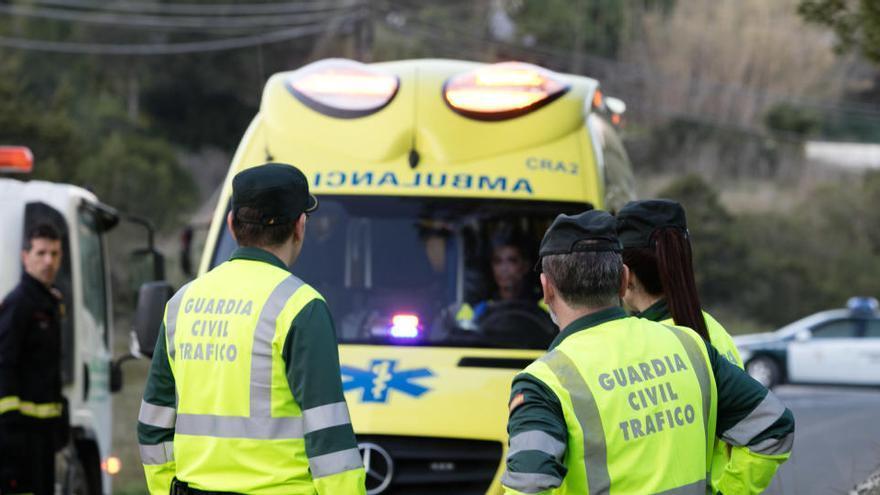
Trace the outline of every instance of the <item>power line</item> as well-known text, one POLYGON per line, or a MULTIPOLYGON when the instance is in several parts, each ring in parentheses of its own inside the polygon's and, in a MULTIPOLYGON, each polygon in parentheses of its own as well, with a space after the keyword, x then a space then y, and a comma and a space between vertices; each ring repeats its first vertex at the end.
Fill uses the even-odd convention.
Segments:
MULTIPOLYGON (((0 47, 58 53, 100 55, 140 55, 145 56, 182 54, 230 50, 286 41, 320 33, 327 29, 323 23, 309 26, 299 26, 267 33, 240 37, 206 41, 156 44, 111 44, 49 41, 4 37, 0 37, 0 47)), ((351 19, 358 18, 352 15, 351 19)))
POLYGON ((345 6, 344 2, 328 5, 328 1, 309 1, 233 4, 197 4, 175 3, 150 3, 131 1, 112 2, 89 0, 31 0, 30 4, 120 12, 167 14, 221 15, 247 15, 297 13, 345 6))
POLYGON ((187 16, 168 17, 98 12, 84 12, 50 8, 33 8, 26 6, 0 4, 0 14, 6 14, 16 17, 30 17, 80 23, 98 24, 155 29, 188 29, 213 30, 278 27, 324 20, 343 11, 349 11, 360 6, 348 7, 340 7, 335 9, 284 15, 272 15, 224 17, 187 16))

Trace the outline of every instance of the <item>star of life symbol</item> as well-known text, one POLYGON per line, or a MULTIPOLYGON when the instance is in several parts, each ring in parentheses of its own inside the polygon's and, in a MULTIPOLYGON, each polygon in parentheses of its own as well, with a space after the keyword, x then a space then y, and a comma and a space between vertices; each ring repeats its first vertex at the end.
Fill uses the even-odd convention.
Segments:
POLYGON ((428 368, 417 368, 406 370, 397 370, 397 360, 374 359, 367 369, 363 369, 345 365, 341 366, 341 371, 344 391, 363 389, 360 402, 371 403, 386 403, 392 389, 413 397, 418 397, 429 391, 429 388, 413 381, 422 378, 435 376, 428 368))

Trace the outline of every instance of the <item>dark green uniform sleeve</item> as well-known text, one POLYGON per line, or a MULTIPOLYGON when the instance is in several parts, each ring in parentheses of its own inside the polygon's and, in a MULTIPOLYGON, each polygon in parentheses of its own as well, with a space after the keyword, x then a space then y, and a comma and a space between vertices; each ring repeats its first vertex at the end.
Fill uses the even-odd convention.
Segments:
POLYGON ((794 428, 795 424, 793 415, 776 396, 742 370, 721 356, 713 346, 706 344, 718 391, 718 400, 717 435, 732 445, 748 447, 750 451, 760 454, 771 455, 782 455, 790 452, 793 442, 794 428))
POLYGON ((165 328, 164 323, 160 329, 151 364, 146 384, 138 420, 138 439, 140 445, 153 445, 172 441, 174 436, 174 424, 176 417, 176 400, 175 381, 170 365, 166 345, 165 328))
POLYGON ((138 417, 137 428, 140 454, 149 491, 152 495, 167 494, 176 471, 173 446, 176 417, 176 386, 167 350, 165 326, 164 322, 160 328, 138 417))
POLYGON ((506 462, 506 470, 502 478, 502 484, 508 489, 508 493, 540 493, 560 486, 567 472, 563 462, 567 441, 567 428, 560 403, 555 394, 538 379, 527 373, 521 373, 514 378, 509 406, 509 417, 508 426, 509 444, 506 462))
POLYGON ((326 303, 320 299, 314 299, 305 306, 294 319, 285 342, 282 355, 290 388, 303 413, 306 452, 314 479, 328 477, 363 467, 344 396, 342 386, 338 350, 334 326, 326 303))

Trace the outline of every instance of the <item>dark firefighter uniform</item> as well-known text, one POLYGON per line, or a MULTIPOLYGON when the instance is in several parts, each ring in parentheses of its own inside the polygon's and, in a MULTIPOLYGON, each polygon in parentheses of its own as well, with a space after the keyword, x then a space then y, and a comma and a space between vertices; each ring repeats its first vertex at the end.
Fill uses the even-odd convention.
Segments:
MULTIPOLYGON (((750 485, 767 485, 780 463, 787 459, 793 442, 794 421, 791 412, 771 393, 726 359, 691 330, 627 316, 621 307, 610 307, 577 319, 561 331, 547 353, 514 378, 511 395, 507 468, 502 480, 507 494, 649 494, 704 495, 709 487, 709 474, 716 434, 732 444, 748 448, 735 451, 718 486, 728 495, 750 493, 750 485)), ((595 241, 589 250, 619 250, 612 217, 601 211, 570 217, 562 215, 549 228, 542 243, 541 256, 571 252, 580 240, 595 241)))
MULTIPOLYGON (((138 435, 142 461, 151 494, 245 493, 251 495, 356 495, 365 493, 365 474, 343 394, 335 330, 327 304, 317 291, 290 273, 284 262, 271 253, 253 246, 236 249, 230 259, 182 288, 168 301, 138 419, 138 435)), ((257 167, 239 173, 233 181, 233 211, 247 195, 258 198, 254 205, 272 222, 275 202, 297 197, 303 204, 278 213, 293 219, 317 206, 314 197, 307 207, 308 191, 305 176, 287 164, 284 169, 257 167)))
POLYGON ((24 272, 20 282, 0 305, 0 493, 34 493, 38 495, 54 493, 54 456, 63 431, 60 361, 61 355, 61 321, 63 306, 58 292, 24 272))

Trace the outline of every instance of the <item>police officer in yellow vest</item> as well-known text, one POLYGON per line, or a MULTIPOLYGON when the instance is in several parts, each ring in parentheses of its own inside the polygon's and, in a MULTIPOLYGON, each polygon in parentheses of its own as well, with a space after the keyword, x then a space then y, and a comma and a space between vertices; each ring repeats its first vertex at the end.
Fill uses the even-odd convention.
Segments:
POLYGON ((317 207, 317 200, 309 194, 306 177, 292 165, 268 164, 242 171, 233 178, 232 208, 226 222, 239 246, 229 260, 180 289, 168 303, 138 419, 140 451, 151 495, 216 494, 282 495, 309 494, 365 494, 364 472, 342 390, 337 344, 330 313, 321 295, 287 270, 302 249, 307 215, 317 207))
MULTIPOLYGON (((650 199, 628 202, 617 214, 617 232, 623 248, 623 260, 631 274, 623 300, 625 306, 637 311, 636 316, 661 323, 691 328, 714 347, 725 359, 743 369, 743 364, 732 338, 722 325, 708 313, 702 310, 694 274, 690 241, 684 208, 678 202, 662 199, 650 199)), ((711 471, 713 486, 717 486, 730 458, 731 446, 720 440, 716 442, 711 471)), ((760 493, 767 487, 762 485, 752 485, 750 493, 760 493)))
POLYGON ((748 455, 732 458, 719 483, 719 491, 727 495, 747 493, 756 476, 768 484, 779 464, 787 458, 793 442, 794 422, 791 412, 771 393, 723 357, 690 329, 662 324, 627 315, 617 303, 626 288, 629 271, 622 262, 614 217, 602 211, 589 211, 575 216, 559 215, 547 231, 540 247, 541 284, 552 315, 562 330, 551 345, 549 352, 526 368, 513 381, 509 410, 507 467, 502 479, 507 494, 649 494, 704 495, 709 488, 708 473, 716 435, 743 449, 748 455))

